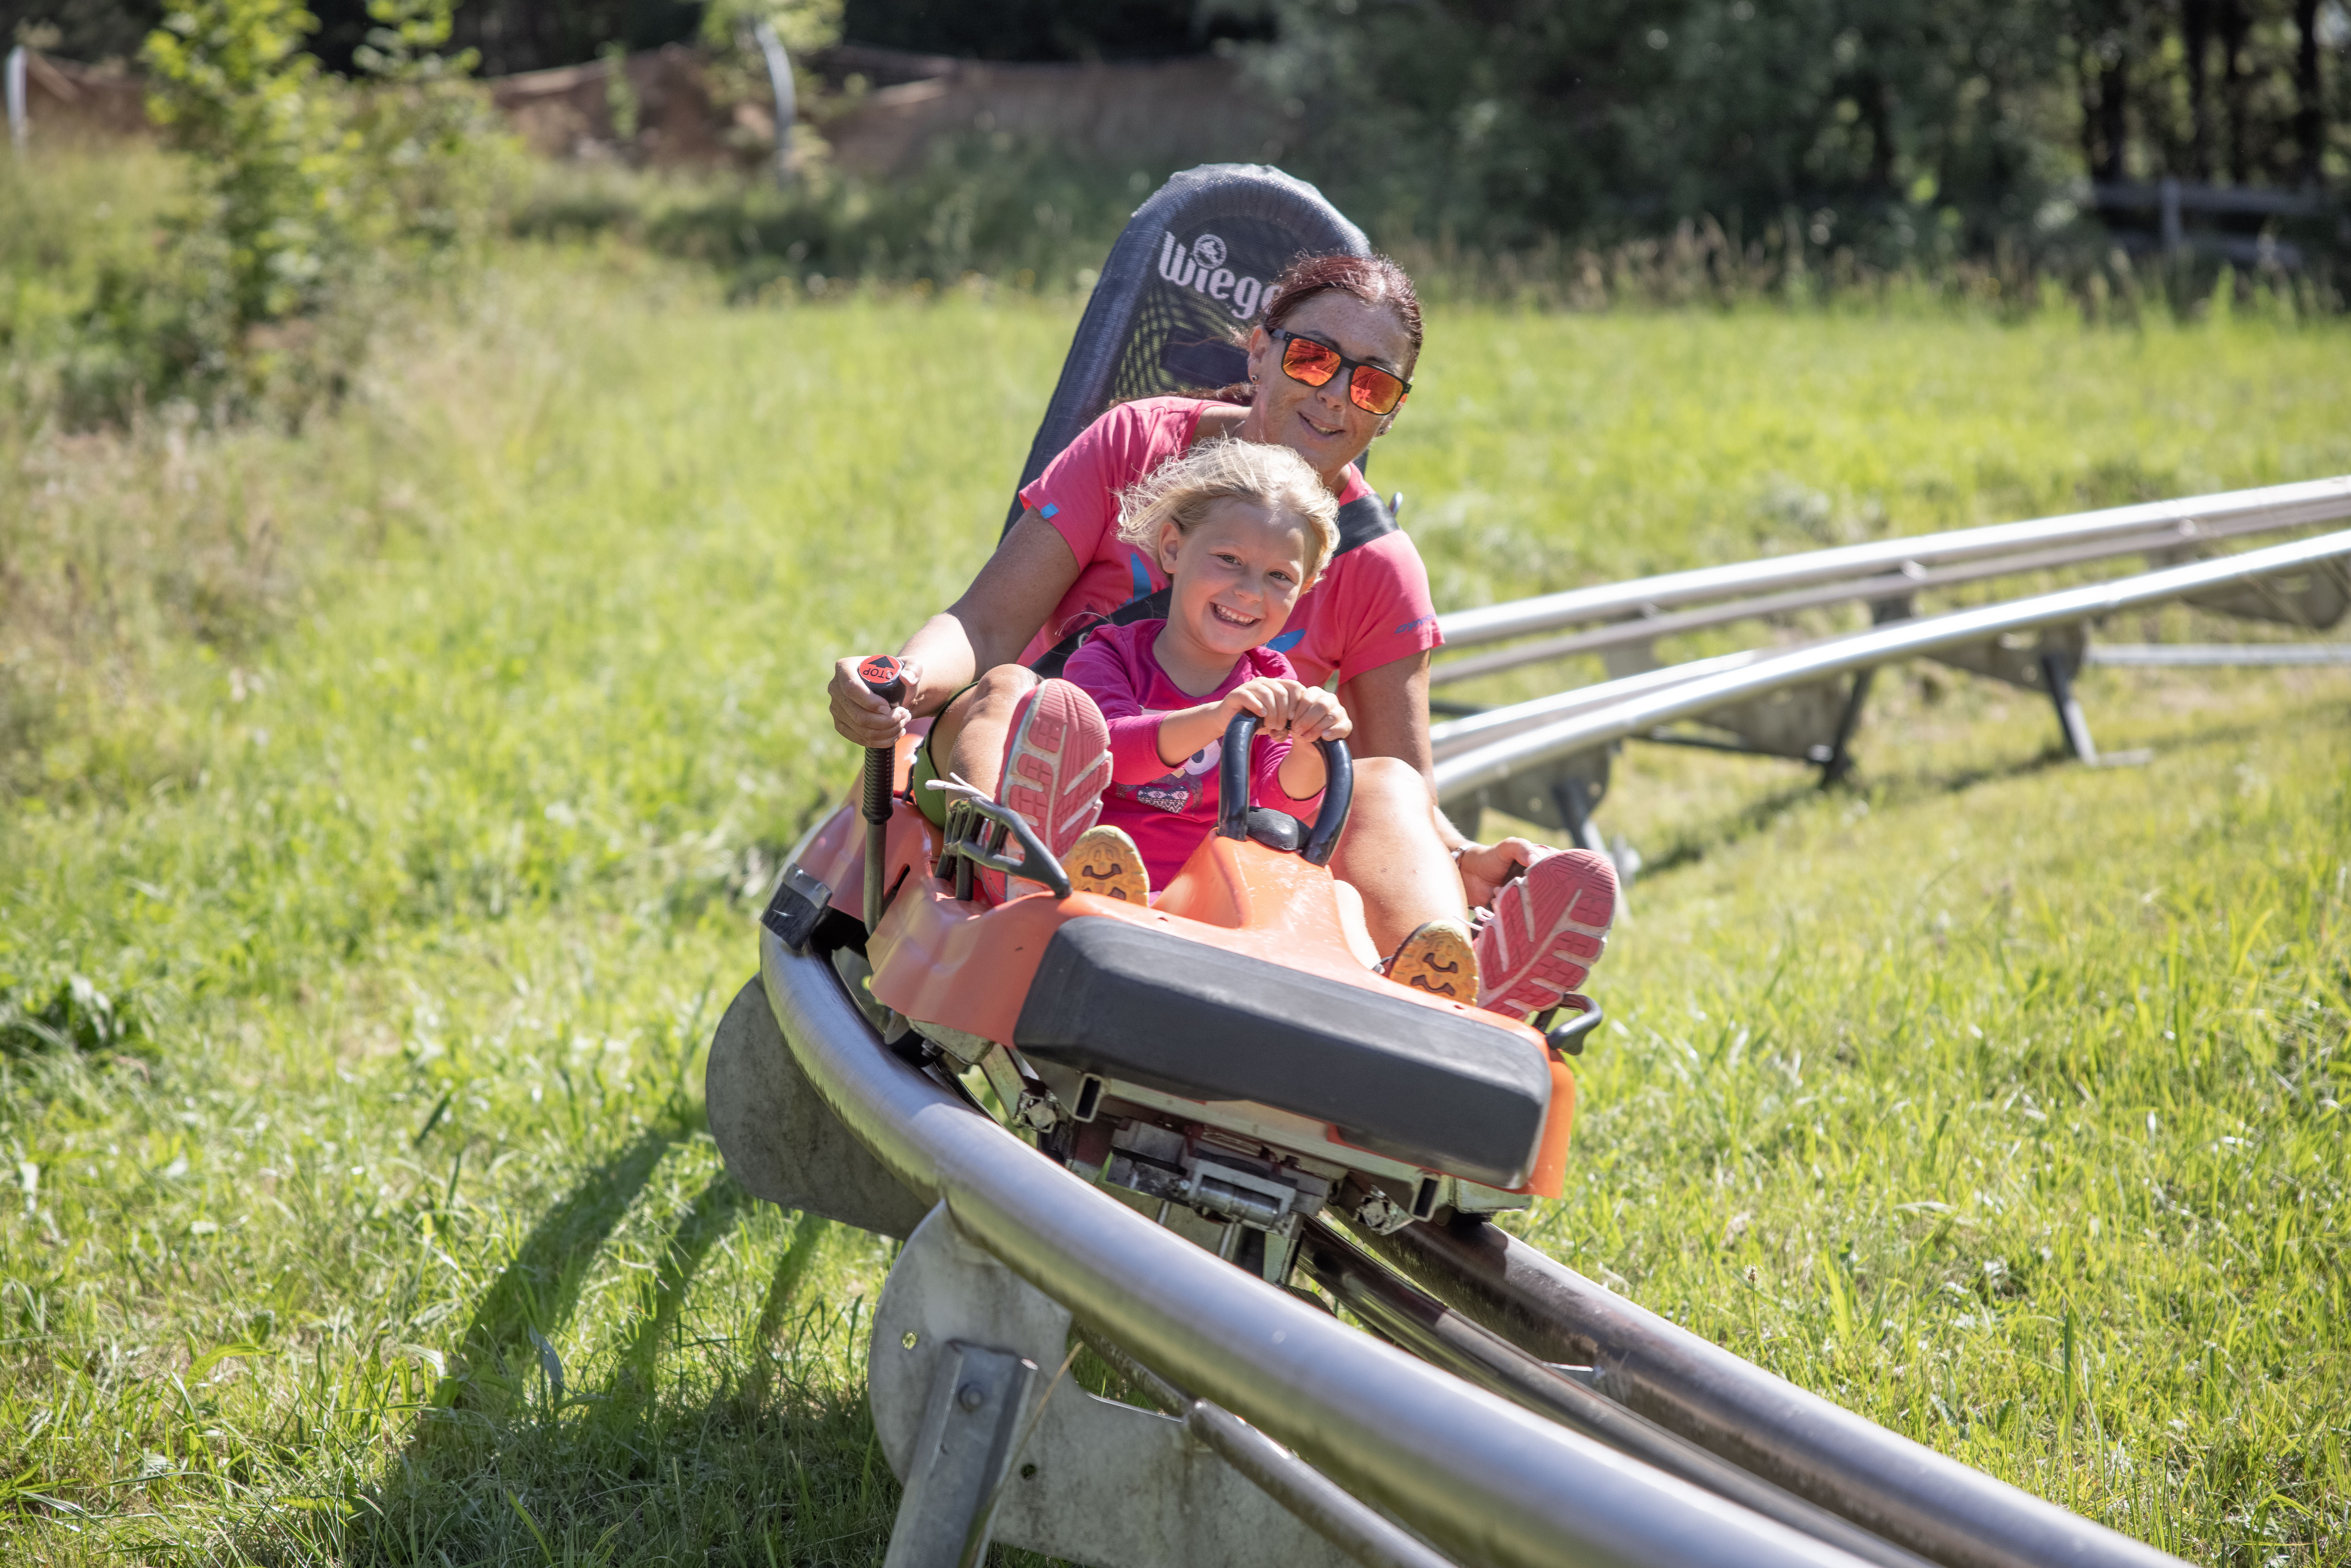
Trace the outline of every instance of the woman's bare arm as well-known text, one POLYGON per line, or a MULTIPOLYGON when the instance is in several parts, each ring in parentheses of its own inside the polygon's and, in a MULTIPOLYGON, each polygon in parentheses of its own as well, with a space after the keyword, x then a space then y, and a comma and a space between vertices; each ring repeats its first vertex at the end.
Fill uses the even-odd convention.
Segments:
MULTIPOLYGON (((1433 756, 1428 736, 1428 655, 1424 653, 1364 672, 1339 686, 1336 695, 1354 724, 1348 746, 1355 756, 1395 758, 1407 763, 1429 780, 1434 801, 1433 756)), ((1448 849, 1459 838, 1457 833, 1447 838, 1448 849)))
POLYGON ((838 661, 829 693, 836 730, 860 746, 887 746, 903 728, 902 712, 910 716, 935 712, 984 671, 1014 661, 1079 576, 1081 566, 1062 537, 1033 509, 1026 510, 959 599, 946 610, 931 617, 899 650, 900 662, 913 666, 913 687, 897 711, 875 699, 856 676, 856 655, 838 661))

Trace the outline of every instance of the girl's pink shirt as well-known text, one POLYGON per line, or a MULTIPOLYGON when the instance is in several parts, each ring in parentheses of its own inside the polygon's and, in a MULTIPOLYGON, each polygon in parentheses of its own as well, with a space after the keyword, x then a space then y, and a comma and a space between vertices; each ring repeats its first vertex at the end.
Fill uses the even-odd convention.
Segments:
MULTIPOLYGON (((1099 626, 1068 662, 1063 676, 1091 695, 1109 724, 1113 771, 1100 820, 1126 831, 1142 852, 1155 892, 1166 886, 1217 821, 1221 737, 1173 767, 1161 760, 1157 742, 1164 714, 1219 700, 1247 680, 1262 677, 1299 678, 1284 656, 1265 646, 1248 652, 1212 694, 1193 696, 1175 685, 1152 653, 1163 620, 1143 620, 1123 626, 1099 626)), ((1295 801, 1283 791, 1277 775, 1292 744, 1288 739, 1259 740, 1253 746, 1252 801, 1311 821, 1322 797, 1295 801)))
MULTIPOLYGON (((1029 665, 1071 633, 1166 585, 1155 561, 1117 538, 1118 494, 1192 446, 1202 413, 1215 404, 1196 398, 1160 396, 1114 406, 1080 434, 1019 496, 1062 536, 1080 565, 1080 575, 1019 658, 1029 665)), ((1273 648, 1290 661, 1305 685, 1343 685, 1364 672, 1431 650, 1442 643, 1425 566, 1408 536, 1396 530, 1337 557, 1299 601, 1273 648)), ((1352 465, 1337 501, 1345 506, 1371 490, 1352 465)))

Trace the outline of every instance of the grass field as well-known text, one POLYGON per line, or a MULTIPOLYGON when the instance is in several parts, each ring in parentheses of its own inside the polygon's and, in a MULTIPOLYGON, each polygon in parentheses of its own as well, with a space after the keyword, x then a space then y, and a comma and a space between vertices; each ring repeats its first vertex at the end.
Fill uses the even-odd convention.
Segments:
MULTIPOLYGON (((751 920, 784 844, 845 785, 852 763, 815 698, 832 655, 892 643, 983 557, 1074 319, 1067 305, 965 297, 730 312, 692 275, 518 251, 469 311, 388 346, 349 409, 305 434, 62 438, 14 427, 0 483, 13 745, 0 827, 0 1142, 18 1183, 0 1218, 0 1556, 35 1563, 846 1563, 878 1561, 896 1494, 862 1411, 862 1335, 884 1246, 745 1201, 700 1128, 699 1050, 755 957, 751 920)), ((2155 749, 2146 768, 2092 772, 2056 763, 2040 704, 1967 684, 1883 681, 1856 787, 1823 794, 1789 769, 1674 752, 1629 754, 1609 810, 1652 862, 1597 984, 1615 1022, 1586 1058, 1573 1192, 1527 1229, 1582 1270, 1895 1427, 2203 1563, 2304 1564, 2351 1556, 2341 1078, 2351 1003, 2351 716, 2341 674, 2086 680, 2102 742, 2155 749)), ((2340 325, 2237 320, 2129 334, 1937 317, 1458 314, 1437 319, 1411 415, 1378 454, 1447 605, 1771 549, 2351 469, 2351 338, 2340 325)))

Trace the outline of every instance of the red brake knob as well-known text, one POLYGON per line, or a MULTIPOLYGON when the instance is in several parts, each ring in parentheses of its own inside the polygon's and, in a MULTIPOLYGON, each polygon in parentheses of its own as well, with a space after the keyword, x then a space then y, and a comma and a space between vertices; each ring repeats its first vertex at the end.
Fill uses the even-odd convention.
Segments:
POLYGON ((897 659, 885 655, 875 655, 864 659, 858 667, 859 677, 875 695, 894 703, 904 695, 904 668, 897 659))

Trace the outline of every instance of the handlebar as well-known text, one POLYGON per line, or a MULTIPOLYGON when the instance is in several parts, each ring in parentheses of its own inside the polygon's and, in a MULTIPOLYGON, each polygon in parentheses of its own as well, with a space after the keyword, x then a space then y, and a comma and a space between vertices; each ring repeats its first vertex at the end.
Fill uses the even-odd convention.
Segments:
MULTIPOLYGON (((1248 819, 1251 804, 1249 757, 1259 723, 1255 715, 1241 713, 1229 721, 1224 738, 1219 766, 1219 812, 1217 834, 1237 840, 1249 838, 1248 819)), ((1317 740, 1325 763, 1326 776, 1322 804, 1299 853, 1311 865, 1325 866, 1333 854, 1350 812, 1353 788, 1351 754, 1342 739, 1317 740)))

